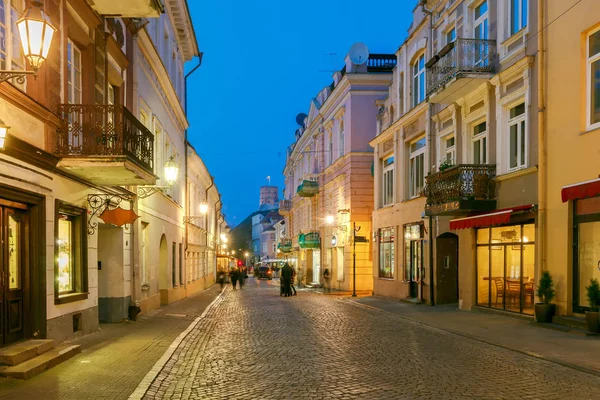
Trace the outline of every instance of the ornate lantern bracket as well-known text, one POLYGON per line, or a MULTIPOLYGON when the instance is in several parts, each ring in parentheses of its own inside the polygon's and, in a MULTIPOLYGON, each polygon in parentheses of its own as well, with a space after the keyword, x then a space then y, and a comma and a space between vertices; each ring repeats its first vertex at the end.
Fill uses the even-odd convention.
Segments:
POLYGON ((87 199, 89 208, 88 225, 88 234, 92 236, 95 232, 98 225, 97 221, 93 221, 93 217, 99 217, 106 209, 115 209, 120 205, 122 201, 129 201, 131 205, 133 205, 134 197, 133 195, 123 194, 88 194, 87 199))

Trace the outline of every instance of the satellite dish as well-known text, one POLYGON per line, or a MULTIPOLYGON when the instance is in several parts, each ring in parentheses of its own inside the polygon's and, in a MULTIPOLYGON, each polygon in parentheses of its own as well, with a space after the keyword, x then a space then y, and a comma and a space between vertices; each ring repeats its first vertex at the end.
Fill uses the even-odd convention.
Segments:
POLYGON ((360 42, 356 42, 358 43, 353 44, 350 49, 348 54, 350 59, 353 63, 357 65, 361 65, 367 62, 369 55, 369 50, 365 43, 360 42))
POLYGON ((304 123, 305 118, 307 118, 307 114, 303 113, 299 113, 296 117, 296 121, 298 125, 302 126, 304 123))

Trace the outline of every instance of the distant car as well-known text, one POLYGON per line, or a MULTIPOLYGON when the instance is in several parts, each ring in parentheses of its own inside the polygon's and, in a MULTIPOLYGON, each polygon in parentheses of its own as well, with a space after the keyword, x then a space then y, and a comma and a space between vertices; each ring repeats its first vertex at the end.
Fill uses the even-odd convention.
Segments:
POLYGON ((265 278, 266 279, 271 280, 272 278, 272 272, 270 268, 268 267, 259 267, 258 270, 258 278, 261 279, 265 278))

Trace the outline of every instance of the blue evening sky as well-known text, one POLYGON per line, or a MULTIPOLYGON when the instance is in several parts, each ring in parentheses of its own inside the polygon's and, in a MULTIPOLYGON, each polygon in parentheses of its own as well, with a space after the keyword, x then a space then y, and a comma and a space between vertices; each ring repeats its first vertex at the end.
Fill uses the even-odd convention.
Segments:
MULTIPOLYGON (((230 226, 235 226, 251 213, 258 209, 259 187, 268 183, 266 177, 271 175, 271 184, 279 186, 281 198, 286 149, 294 141, 297 113, 308 112, 309 102, 325 86, 331 84, 333 71, 341 69, 350 46, 357 41, 365 42, 372 53, 394 53, 406 37, 416 0, 392 0, 374 3, 354 0, 339 1, 325 0, 268 0, 262 1, 228 0, 212 1, 188 0, 200 49, 204 54, 202 66, 188 79, 188 117, 190 122, 189 139, 213 175, 223 200, 223 211, 230 226)), ((193 60, 186 66, 188 71, 196 64, 193 60)))

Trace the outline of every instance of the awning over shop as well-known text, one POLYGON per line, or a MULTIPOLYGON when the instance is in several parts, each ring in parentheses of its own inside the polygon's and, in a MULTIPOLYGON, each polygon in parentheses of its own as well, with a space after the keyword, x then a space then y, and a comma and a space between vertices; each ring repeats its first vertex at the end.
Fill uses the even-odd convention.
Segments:
POLYGON ((593 197, 600 195, 600 178, 567 186, 563 187, 561 191, 562 202, 566 202, 571 200, 575 200, 593 197))
POLYGON ((477 227, 486 227, 496 225, 506 224, 510 222, 511 215, 515 212, 532 209, 534 205, 530 204, 505 209, 497 210, 491 213, 481 214, 453 220, 450 221, 450 230, 455 230, 472 228, 477 227))

